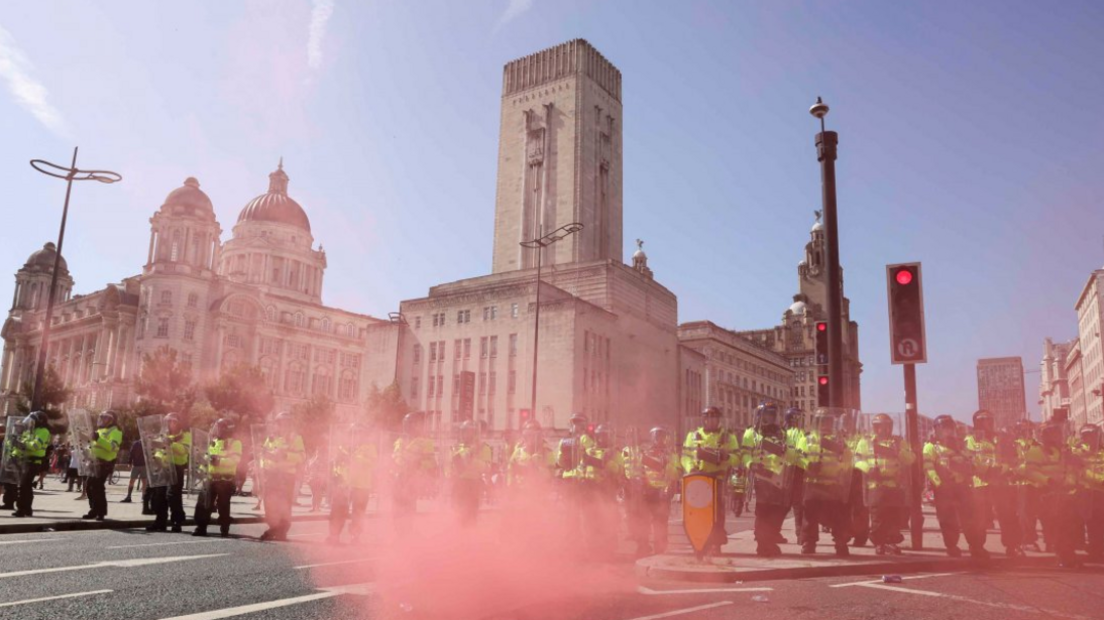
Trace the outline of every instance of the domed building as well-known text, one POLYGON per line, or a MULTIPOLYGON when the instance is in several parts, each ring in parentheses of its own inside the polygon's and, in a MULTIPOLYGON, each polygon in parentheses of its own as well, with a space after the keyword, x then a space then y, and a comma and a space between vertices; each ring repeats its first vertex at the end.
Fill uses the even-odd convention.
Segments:
MULTIPOLYGON (((165 346, 172 348, 198 384, 217 379, 222 372, 241 364, 260 368, 282 410, 316 396, 333 401, 340 416, 363 413, 363 403, 372 384, 386 385, 393 381, 397 324, 322 304, 323 275, 327 265, 324 251, 315 244, 307 211, 288 194, 289 178, 281 163, 269 176, 268 191, 244 203, 229 239, 224 242, 213 202, 194 176, 169 193, 151 218, 147 258, 141 273, 86 295, 71 295, 74 282, 62 258, 48 359, 74 394, 70 404, 96 410, 127 404, 134 399, 133 382, 144 357, 165 346), (369 362, 367 352, 384 352, 369 362)), ((22 382, 32 381, 56 249, 51 242, 31 255, 16 275, 16 293, 3 330, 4 353, 0 385, 8 411, 22 382)))

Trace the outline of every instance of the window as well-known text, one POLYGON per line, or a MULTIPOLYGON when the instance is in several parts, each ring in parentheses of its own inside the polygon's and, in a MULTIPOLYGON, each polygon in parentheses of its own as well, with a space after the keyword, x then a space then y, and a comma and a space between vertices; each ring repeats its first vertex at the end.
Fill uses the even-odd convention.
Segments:
POLYGON ((336 359, 336 352, 331 349, 315 348, 315 362, 318 363, 329 364, 331 365, 335 363, 336 359))
POLYGON ((182 355, 181 359, 183 368, 187 371, 191 372, 193 364, 193 358, 192 354, 188 353, 182 355))
POLYGON ((457 323, 461 324, 466 323, 470 323, 471 313, 470 309, 468 310, 461 310, 457 311, 457 323))
POLYGON ((195 292, 188 294, 187 307, 194 308, 198 306, 198 296, 195 292))
POLYGON ((353 368, 351 369, 359 368, 360 360, 360 354, 344 353, 340 353, 340 366, 343 368, 353 368))
POLYGON ((487 383, 486 381, 487 377, 485 372, 480 372, 478 376, 478 393, 482 395, 486 394, 487 387, 487 383))
POLYGON ((351 370, 343 370, 338 385, 338 399, 345 401, 351 401, 356 399, 358 388, 357 375, 351 370))
POLYGON ((156 338, 167 338, 169 331, 169 318, 165 317, 159 317, 157 325, 156 338))
POLYGON ((421 327, 421 321, 422 317, 421 316, 417 316, 414 320, 414 325, 415 329, 420 329, 421 327))
POLYGON ((320 366, 315 369, 312 385, 314 395, 328 397, 331 395, 332 385, 332 376, 331 371, 328 367, 320 366))
POLYGON ((490 348, 489 357, 493 358, 497 357, 497 336, 490 336, 490 348))
POLYGON ((416 364, 420 363, 421 351, 421 346, 415 343, 412 350, 413 363, 416 364))
POLYGON ((306 373, 304 367, 297 362, 293 362, 288 367, 285 377, 285 391, 293 395, 304 395, 306 387, 306 373))
POLYGON ((466 338, 468 339, 464 339, 464 353, 463 355, 464 359, 470 359, 471 353, 471 338, 466 338))
POLYGON ((460 359, 462 352, 462 346, 461 344, 462 342, 459 338, 454 341, 454 359, 460 359))
POLYGON ((194 333, 196 324, 195 321, 189 320, 185 322, 184 328, 183 339, 187 341, 190 341, 194 339, 194 333))
POLYGON ((164 305, 172 304, 172 292, 167 290, 161 292, 161 298, 160 302, 164 305))
POLYGON ((483 320, 485 321, 492 320, 490 321, 496 320, 497 316, 497 306, 483 307, 483 320))
POLYGON ((439 374, 437 376, 437 387, 436 394, 439 398, 443 393, 444 384, 443 375, 439 374))
POLYGON ((438 327, 439 325, 439 315, 435 313, 432 316, 432 326, 434 327, 438 327))
POLYGON ((436 376, 432 375, 428 376, 427 391, 427 397, 433 397, 435 393, 435 386, 436 376))
POLYGON ((412 377, 410 385, 410 397, 415 400, 418 396, 418 385, 419 381, 418 377, 412 377))
POLYGON ((516 394, 516 371, 512 370, 508 374, 508 384, 507 388, 508 390, 508 394, 516 394))
POLYGON ((446 350, 445 341, 440 341, 437 343, 438 355, 437 361, 442 364, 446 358, 446 350))
POLYGON ((488 337, 481 337, 480 342, 480 357, 485 359, 488 355, 488 337))
POLYGON ((296 313, 294 319, 296 327, 303 327, 305 320, 303 313, 296 313))
POLYGON ((509 335, 509 357, 516 357, 518 352, 518 333, 514 333, 509 335))
POLYGON ((514 318, 518 318, 519 314, 519 304, 517 303, 512 303, 511 306, 511 317, 514 318))
POLYGON ((267 387, 271 389, 275 389, 276 375, 276 361, 272 358, 263 358, 260 364, 261 372, 267 387))
POLYGON ((488 387, 488 395, 495 395, 496 377, 496 372, 490 371, 488 379, 489 384, 488 387))
POLYGON ((308 361, 310 358, 308 345, 294 343, 288 343, 288 355, 290 359, 297 360, 308 361))
MULTIPOLYGON (((437 342, 431 342, 429 346, 429 362, 434 364, 437 360, 437 342)), ((430 387, 430 391, 432 391, 432 387, 430 387)), ((432 386, 432 382, 430 385, 432 386)))

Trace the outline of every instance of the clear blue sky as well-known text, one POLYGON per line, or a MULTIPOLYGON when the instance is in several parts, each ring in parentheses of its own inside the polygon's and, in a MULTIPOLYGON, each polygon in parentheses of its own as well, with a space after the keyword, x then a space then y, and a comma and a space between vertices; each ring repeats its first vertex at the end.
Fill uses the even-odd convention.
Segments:
MULTIPOLYGON (((380 316, 436 284, 490 271, 501 66, 509 60, 576 37, 586 38, 621 69, 624 77, 625 237, 644 237, 656 277, 679 296, 680 320, 709 319, 737 330, 775 325, 796 291, 795 269, 821 196, 809 106, 819 94, 833 107, 828 124, 840 133, 839 189, 842 258, 853 317, 860 322, 866 410, 903 410, 901 370, 888 364, 884 264, 923 260, 931 362, 919 370, 921 411, 967 417, 976 407, 975 359, 1017 354, 1036 369, 1045 335, 1065 340, 1077 334, 1073 304, 1090 271, 1104 263, 1104 210, 1101 206, 1104 131, 1104 3, 942 2, 588 2, 537 0, 454 1, 148 2, 80 3, 44 0, 4 5, 0 12, 0 176, 4 194, 0 266, 12 274, 33 250, 55 237, 64 184, 32 172, 26 161, 35 157, 64 162, 79 143, 82 165, 119 170, 126 180, 114 187, 88 183, 76 189, 65 251, 80 293, 139 272, 147 251, 149 218, 169 191, 193 174, 212 198, 226 238, 242 205, 267 189, 267 175, 284 155, 292 195, 304 205, 329 256, 324 302, 380 316)), ((1037 375, 1028 375, 1028 407, 1037 413, 1037 375)), ((13 279, 0 276, 0 299, 10 299, 13 279)))

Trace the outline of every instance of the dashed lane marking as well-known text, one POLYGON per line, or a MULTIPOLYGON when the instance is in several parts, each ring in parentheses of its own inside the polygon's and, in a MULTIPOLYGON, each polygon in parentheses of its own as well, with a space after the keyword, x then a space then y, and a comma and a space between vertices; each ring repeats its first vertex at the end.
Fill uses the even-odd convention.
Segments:
POLYGON ((108 567, 114 567, 129 568, 141 566, 176 562, 211 558, 229 555, 225 553, 215 554, 171 557, 163 558, 150 558, 108 561, 82 565, 37 569, 0 573, 0 579, 42 574, 84 570, 108 567))
POLYGON ((132 545, 112 546, 106 547, 106 549, 121 549, 147 547, 176 545, 199 544, 207 544, 219 542, 226 542, 221 539, 214 539, 210 540, 184 541, 150 543, 136 544, 132 545))
POLYGON ((0 608, 56 600, 110 593, 114 590, 107 589, 103 590, 99 590, 75 593, 17 601, 12 602, 0 603, 0 608))
MULTIPOLYGON (((965 574, 960 572, 955 572, 951 573, 919 574, 909 576, 904 578, 905 581, 910 581, 918 579, 951 576, 965 574)), ((830 585, 829 587, 834 588, 861 586, 883 583, 881 579, 869 580, 830 585)))
POLYGON ((357 559, 313 564, 294 566, 293 569, 300 570, 312 568, 351 564, 368 562, 376 558, 365 558, 361 559, 357 559))
POLYGON ((772 587, 723 588, 682 589, 672 590, 656 590, 639 585, 638 590, 639 593, 652 596, 659 595, 703 594, 708 593, 752 592, 774 591, 772 587))
POLYGON ((29 543, 52 542, 56 542, 64 540, 67 540, 67 538, 51 538, 49 539, 32 539, 26 540, 4 541, 0 541, 0 545, 28 544, 29 543))
POLYGON ((655 620, 707 610, 725 606, 732 604, 732 601, 722 601, 720 602, 672 611, 660 614, 638 617, 630 620, 655 620))
POLYGON ((372 593, 372 583, 363 583, 324 589, 311 594, 222 609, 162 619, 163 620, 216 620, 285 607, 326 599, 346 594, 359 595, 367 595, 372 593))
POLYGON ((1091 617, 1025 605, 977 600, 962 596, 938 592, 911 589, 881 584, 867 583, 869 584, 858 584, 864 587, 879 590, 942 598, 984 606, 1001 609, 1067 619, 1072 620, 1095 620, 1091 617))

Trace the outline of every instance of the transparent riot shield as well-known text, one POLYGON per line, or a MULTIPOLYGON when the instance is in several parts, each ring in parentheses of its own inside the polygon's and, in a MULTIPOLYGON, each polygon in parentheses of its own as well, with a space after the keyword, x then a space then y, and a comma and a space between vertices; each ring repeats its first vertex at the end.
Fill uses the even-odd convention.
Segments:
POLYGON ((912 454, 905 439, 896 436, 883 440, 868 438, 861 442, 856 457, 856 463, 863 476, 863 497, 866 506, 894 507, 903 508, 911 505, 911 490, 913 486, 913 471, 920 456, 912 454), (906 463, 907 455, 912 455, 913 461, 910 465, 906 463))
POLYGON ((95 475, 95 462, 91 449, 94 436, 94 432, 89 411, 82 409, 73 409, 68 412, 70 441, 78 456, 78 474, 83 477, 95 475))
POLYGON ((167 436, 168 432, 167 425, 163 415, 156 414, 141 417, 137 419, 140 440, 146 459, 146 470, 147 480, 150 488, 170 487, 176 484, 176 470, 171 461, 170 441, 167 436))
POLYGON ((7 416, 5 423, 5 432, 2 455, 0 459, 0 483, 18 485, 27 464, 26 459, 21 456, 23 449, 22 443, 25 430, 24 417, 20 416, 7 416))
POLYGON ((795 465, 792 453, 787 450, 784 435, 780 434, 766 437, 757 434, 752 447, 752 457, 751 474, 753 478, 754 492, 757 502, 773 505, 789 505, 792 501, 792 489, 795 465))
POLYGON ((835 432, 813 430, 808 433, 802 457, 805 465, 805 472, 803 488, 803 501, 825 501, 843 503, 847 500, 850 492, 853 468, 853 454, 843 437, 835 432))
POLYGON ((200 494, 200 499, 205 502, 207 508, 210 509, 211 501, 210 484, 211 480, 210 469, 210 434, 207 430, 192 428, 191 433, 192 444, 189 457, 188 491, 200 494))
POLYGON ((263 497, 265 480, 264 479, 265 441, 273 434, 269 426, 265 424, 255 424, 250 427, 252 447, 250 453, 252 458, 251 467, 253 484, 251 490, 252 494, 256 497, 263 497))

